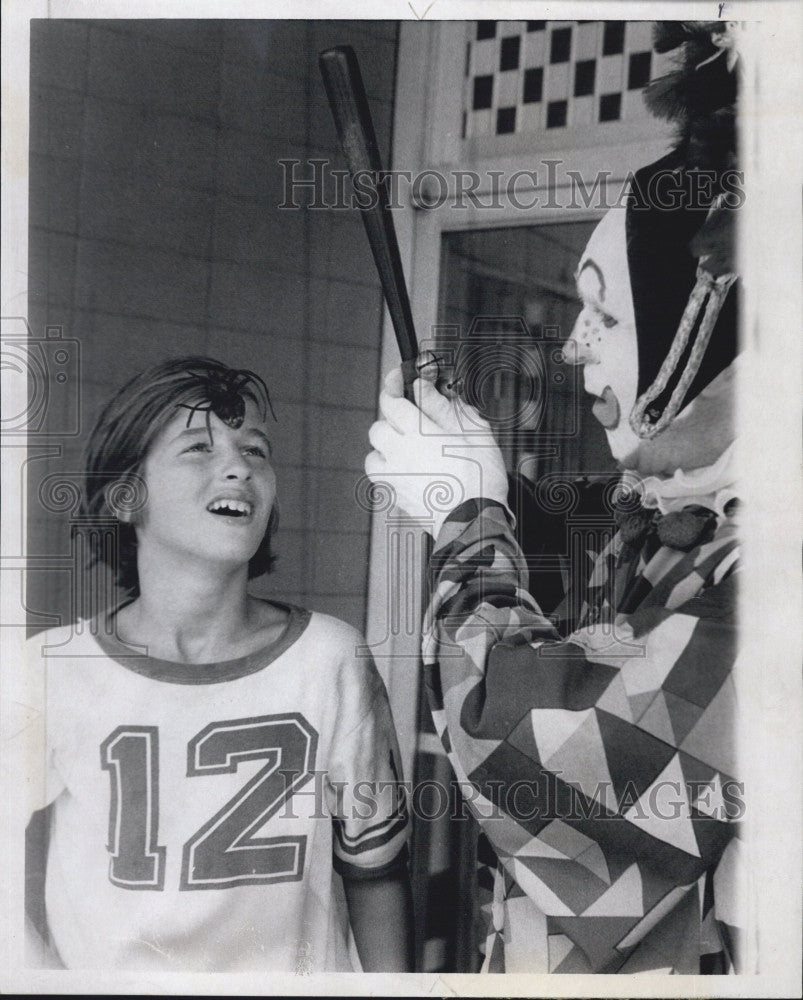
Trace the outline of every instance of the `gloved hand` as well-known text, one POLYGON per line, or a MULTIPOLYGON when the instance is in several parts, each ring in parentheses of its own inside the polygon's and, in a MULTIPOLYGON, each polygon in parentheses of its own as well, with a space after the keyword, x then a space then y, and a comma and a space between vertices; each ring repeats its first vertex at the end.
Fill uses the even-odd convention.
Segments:
POLYGON ((387 484, 395 495, 395 502, 436 536, 449 511, 468 499, 483 497, 507 505, 508 481, 503 458, 489 426, 476 409, 457 398, 447 399, 428 381, 417 379, 414 384, 415 405, 404 399, 401 370, 397 367, 387 375, 379 402, 383 418, 372 425, 368 437, 374 449, 366 458, 365 472, 375 484, 387 484))

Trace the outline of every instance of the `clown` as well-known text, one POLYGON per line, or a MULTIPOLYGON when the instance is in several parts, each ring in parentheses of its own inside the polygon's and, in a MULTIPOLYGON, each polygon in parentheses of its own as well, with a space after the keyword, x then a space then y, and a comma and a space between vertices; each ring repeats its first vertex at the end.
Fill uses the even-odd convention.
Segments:
MULTIPOLYGON (((413 516, 432 517, 423 500, 428 486, 449 474, 463 484, 462 500, 435 525, 431 594, 423 639, 426 686, 437 733, 496 858, 494 874, 480 874, 481 910, 486 919, 485 972, 628 973, 654 971, 695 974, 733 971, 736 962, 738 857, 737 822, 743 811, 733 746, 737 490, 734 463, 734 385, 738 366, 735 280, 725 202, 715 184, 708 200, 682 199, 666 210, 668 189, 689 191, 703 149, 691 113, 678 146, 667 158, 636 173, 624 208, 611 209, 595 229, 575 272, 582 309, 564 351, 568 360, 582 366, 583 382, 622 474, 614 538, 598 553, 576 618, 559 631, 528 592, 527 564, 515 537, 504 461, 487 424, 485 437, 464 435, 466 405, 419 379, 414 386, 416 406, 402 398, 401 372, 390 373, 379 402, 384 418, 372 426, 366 471, 373 480, 392 479, 399 504, 413 516)), ((726 98, 733 86, 731 62, 708 57, 722 48, 708 26, 674 26, 658 30, 657 47, 683 44, 688 72, 715 76, 726 98)), ((483 426, 479 412, 470 411, 470 425, 483 426)), ((732 145, 714 165, 720 174, 732 145)))

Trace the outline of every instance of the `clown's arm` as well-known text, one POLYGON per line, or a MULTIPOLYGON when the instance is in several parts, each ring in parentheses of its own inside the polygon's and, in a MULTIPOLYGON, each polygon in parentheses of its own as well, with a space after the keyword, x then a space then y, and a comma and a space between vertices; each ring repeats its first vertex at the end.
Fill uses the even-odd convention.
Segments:
MULTIPOLYGON (((375 481, 389 475, 400 503, 412 516, 432 516, 422 500, 423 487, 446 474, 462 480, 465 499, 439 523, 431 565, 431 598, 424 631, 423 650, 429 698, 437 731, 481 822, 496 807, 483 827, 503 863, 516 878, 512 860, 532 838, 542 839, 541 856, 564 857, 562 879, 548 888, 535 877, 525 889, 546 914, 579 915, 577 892, 597 881, 600 898, 616 877, 635 863, 641 883, 660 895, 691 885, 716 864, 733 834, 732 815, 709 818, 701 802, 682 820, 668 818, 683 809, 661 797, 675 789, 688 814, 690 783, 698 781, 704 800, 722 799, 721 786, 703 794, 714 769, 704 762, 730 759, 730 736, 721 714, 703 712, 708 690, 722 683, 734 661, 733 577, 727 578, 671 612, 658 608, 615 635, 601 639, 591 628, 562 639, 526 590, 526 561, 514 537, 502 457, 490 434, 463 437, 455 407, 428 383, 416 382, 418 409, 399 397, 396 375, 389 378, 380 403, 385 418, 371 429, 372 452, 365 469, 375 481), (637 692, 669 695, 700 711, 692 730, 666 725, 660 730, 640 717, 637 692), (573 861, 565 827, 581 835, 574 840, 601 854, 602 862, 594 875, 585 860, 573 861), (471 459, 454 458, 461 448, 471 459)), ((478 413, 469 414, 475 431, 483 425, 478 413)), ((730 787, 731 800, 738 799, 738 788, 730 787)))

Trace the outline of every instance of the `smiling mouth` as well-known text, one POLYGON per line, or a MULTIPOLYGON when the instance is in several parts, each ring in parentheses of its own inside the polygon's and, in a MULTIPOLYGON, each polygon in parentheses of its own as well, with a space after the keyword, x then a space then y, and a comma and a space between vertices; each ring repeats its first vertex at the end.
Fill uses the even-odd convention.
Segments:
POLYGON ((222 498, 214 501, 207 506, 207 511, 218 516, 225 517, 240 518, 249 517, 253 511, 253 505, 248 501, 234 499, 222 498))
POLYGON ((592 412, 594 416, 605 429, 614 429, 618 425, 620 418, 620 409, 618 401, 610 386, 606 386, 602 393, 596 398, 592 406, 592 412))

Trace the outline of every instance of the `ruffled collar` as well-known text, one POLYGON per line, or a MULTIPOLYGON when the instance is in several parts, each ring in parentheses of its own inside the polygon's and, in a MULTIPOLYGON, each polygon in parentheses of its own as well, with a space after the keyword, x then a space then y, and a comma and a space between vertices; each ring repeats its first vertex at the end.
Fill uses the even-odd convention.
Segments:
POLYGON ((628 545, 641 545, 652 532, 660 544, 685 551, 711 540, 720 524, 735 515, 738 508, 735 460, 735 441, 711 466, 690 471, 679 470, 671 477, 663 479, 656 476, 643 477, 632 471, 624 472, 622 483, 624 490, 620 497, 616 516, 617 524, 622 540, 628 545))
POLYGON ((725 513, 725 507, 738 496, 736 461, 736 442, 734 441, 712 465, 691 471, 677 470, 673 476, 663 479, 657 476, 642 477, 639 473, 627 469, 623 474, 623 481, 632 491, 640 496, 642 506, 647 509, 656 509, 662 514, 678 512, 689 506, 695 506, 707 508, 721 518, 725 513))

